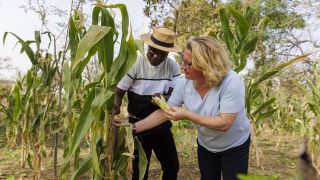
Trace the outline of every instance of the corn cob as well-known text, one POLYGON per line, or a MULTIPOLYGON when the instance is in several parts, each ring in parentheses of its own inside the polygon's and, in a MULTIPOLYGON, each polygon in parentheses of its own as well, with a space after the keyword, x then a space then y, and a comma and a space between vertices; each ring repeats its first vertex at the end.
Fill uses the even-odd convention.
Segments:
POLYGON ((157 105, 163 110, 171 112, 173 111, 169 105, 167 103, 165 99, 161 94, 160 97, 156 96, 152 97, 152 101, 157 105))

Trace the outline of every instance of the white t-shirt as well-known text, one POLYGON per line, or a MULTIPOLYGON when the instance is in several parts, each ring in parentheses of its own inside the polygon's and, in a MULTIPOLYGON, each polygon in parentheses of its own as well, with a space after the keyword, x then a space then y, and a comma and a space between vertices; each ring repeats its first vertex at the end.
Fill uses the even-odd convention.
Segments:
POLYGON ((180 78, 181 73, 179 64, 172 59, 168 58, 161 63, 157 66, 152 66, 149 61, 142 56, 139 56, 134 66, 130 70, 124 78, 118 83, 117 87, 123 90, 128 90, 140 95, 152 95, 158 93, 163 94, 167 93, 170 87, 174 88, 177 82, 180 78))
MULTIPOLYGON (((117 87, 123 90, 126 90, 128 94, 128 112, 133 115, 139 118, 144 118, 159 108, 151 102, 153 95, 157 93, 163 94, 167 94, 170 87, 174 88, 179 78, 181 73, 180 69, 179 64, 172 59, 168 58, 158 65, 153 67, 148 60, 142 56, 139 56, 135 64, 130 70, 118 84, 117 87)), ((168 120, 167 124, 171 124, 168 120)))
POLYGON ((243 144, 248 138, 250 134, 250 123, 246 115, 245 104, 245 89, 244 84, 240 76, 234 71, 230 70, 224 78, 219 86, 211 88, 207 93, 203 99, 194 88, 192 80, 188 80, 183 77, 176 86, 167 103, 171 106, 180 106, 184 104, 187 110, 191 112, 206 116, 216 116, 222 113, 238 113, 230 129, 226 132, 218 131, 204 127, 198 124, 196 124, 198 131, 198 141, 201 146, 214 153, 223 151, 243 144))

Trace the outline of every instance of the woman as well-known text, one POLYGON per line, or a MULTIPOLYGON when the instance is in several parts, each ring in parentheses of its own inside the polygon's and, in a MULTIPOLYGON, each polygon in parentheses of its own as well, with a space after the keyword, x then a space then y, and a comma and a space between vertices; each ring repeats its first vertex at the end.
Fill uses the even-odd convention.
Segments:
POLYGON ((187 44, 182 56, 183 60, 182 69, 186 76, 176 86, 168 102, 169 105, 172 106, 173 112, 165 112, 161 110, 156 111, 143 120, 132 125, 135 132, 140 132, 160 124, 168 118, 175 121, 185 119, 187 119, 195 123, 198 131, 198 136, 197 140, 198 146, 198 158, 200 171, 202 180, 220 180, 222 175, 223 179, 229 180, 236 179, 237 174, 247 174, 250 139, 250 124, 245 112, 245 90, 243 81, 238 74, 231 69, 231 62, 225 49, 218 41, 210 37, 198 37, 190 40, 187 44), (180 108, 183 104, 186 108, 180 108))

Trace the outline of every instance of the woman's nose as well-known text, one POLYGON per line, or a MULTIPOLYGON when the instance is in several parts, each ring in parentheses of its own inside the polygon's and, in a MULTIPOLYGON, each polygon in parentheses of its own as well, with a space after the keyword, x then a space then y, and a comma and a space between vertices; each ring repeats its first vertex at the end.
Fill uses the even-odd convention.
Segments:
POLYGON ((181 70, 186 71, 187 69, 185 64, 183 63, 181 63, 181 67, 180 65, 181 70))

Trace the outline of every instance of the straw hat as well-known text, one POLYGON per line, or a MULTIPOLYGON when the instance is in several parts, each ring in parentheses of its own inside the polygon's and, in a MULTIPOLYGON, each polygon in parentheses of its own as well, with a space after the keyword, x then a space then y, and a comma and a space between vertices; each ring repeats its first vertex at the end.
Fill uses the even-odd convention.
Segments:
POLYGON ((173 43, 176 38, 176 36, 174 32, 166 28, 153 28, 153 30, 152 34, 148 33, 142 34, 140 37, 142 41, 151 46, 158 49, 169 52, 179 52, 183 50, 177 45, 173 43))

